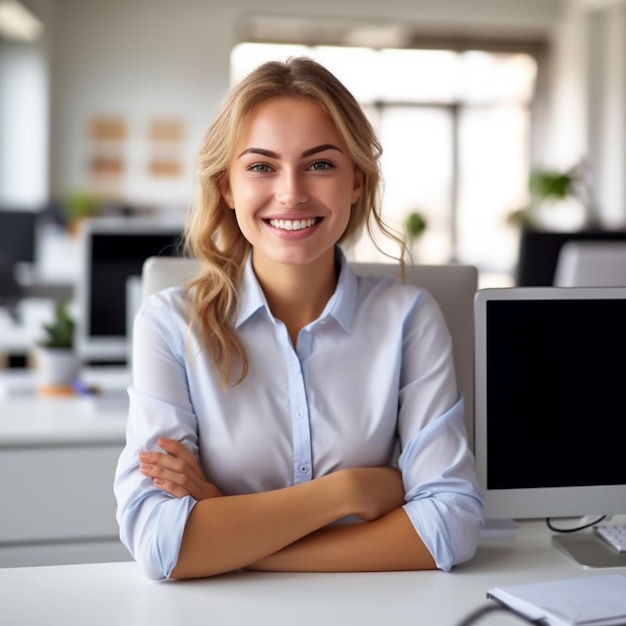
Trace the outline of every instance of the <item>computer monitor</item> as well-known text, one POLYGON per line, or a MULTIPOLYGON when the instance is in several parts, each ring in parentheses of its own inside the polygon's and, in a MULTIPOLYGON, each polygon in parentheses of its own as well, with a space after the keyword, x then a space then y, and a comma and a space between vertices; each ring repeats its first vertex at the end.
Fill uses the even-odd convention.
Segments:
POLYGON ((18 310, 18 304, 24 293, 24 287, 20 281, 18 267, 23 264, 33 264, 36 257, 36 230, 39 213, 31 210, 10 208, 0 206, 0 307, 6 307, 10 315, 15 321, 19 321, 18 310))
POLYGON ((77 347, 84 361, 93 363, 104 362, 126 362, 128 354, 128 314, 127 287, 131 278, 140 276, 145 259, 152 256, 177 256, 182 254, 182 239, 183 225, 181 221, 147 217, 135 218, 114 217, 88 220, 83 225, 80 232, 82 251, 82 274, 77 290, 78 317, 77 322, 77 347))
POLYGON ((557 287, 486 288, 477 292, 475 299, 475 448, 477 470, 485 502, 485 518, 492 519, 547 518, 626 514, 626 464, 624 454, 626 435, 626 406, 624 399, 626 340, 626 287, 561 288, 557 287))
POLYGON ((35 259, 36 237, 36 228, 39 212, 25 209, 7 209, 0 206, 0 263, 33 263, 35 259))

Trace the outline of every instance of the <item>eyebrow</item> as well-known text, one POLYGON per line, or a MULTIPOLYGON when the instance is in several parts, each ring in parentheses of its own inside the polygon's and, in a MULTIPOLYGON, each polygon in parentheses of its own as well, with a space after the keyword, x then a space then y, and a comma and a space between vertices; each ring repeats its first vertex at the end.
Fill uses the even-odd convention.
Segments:
MULTIPOLYGON (((324 144, 305 150, 301 155, 302 159, 327 150, 335 150, 342 153, 342 150, 334 144, 324 144)), ((261 148, 250 147, 246 149, 236 157, 240 158, 246 154, 259 154, 271 158, 279 158, 279 154, 273 151, 261 148)))

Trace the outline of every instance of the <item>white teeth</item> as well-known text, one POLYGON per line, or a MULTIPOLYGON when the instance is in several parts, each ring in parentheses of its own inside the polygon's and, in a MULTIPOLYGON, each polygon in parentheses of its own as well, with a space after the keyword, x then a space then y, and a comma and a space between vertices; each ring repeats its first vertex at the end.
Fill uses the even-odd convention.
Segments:
POLYGON ((309 219, 293 220, 279 220, 273 219, 269 220, 270 225, 277 228, 289 231, 294 231, 312 227, 313 225, 317 223, 317 218, 307 218, 309 219))

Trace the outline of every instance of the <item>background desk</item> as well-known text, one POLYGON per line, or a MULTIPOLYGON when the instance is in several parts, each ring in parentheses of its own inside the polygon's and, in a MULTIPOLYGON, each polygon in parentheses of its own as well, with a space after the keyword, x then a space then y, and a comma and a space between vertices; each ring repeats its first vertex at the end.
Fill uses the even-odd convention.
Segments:
MULTIPOLYGON (((473 610, 486 603, 485 592, 494 586, 601 574, 611 572, 626 574, 626 568, 607 570, 586 570, 579 567, 550 545, 550 532, 543 522, 523 522, 513 541, 483 543, 474 559, 450 572, 406 572, 339 574, 282 574, 255 572, 239 572, 209 579, 189 581, 148 581, 134 562, 9 569, 0 570, 0 621, 3 626, 39 626, 43 624, 106 626, 205 626, 209 624, 217 626, 378 626, 391 624, 405 626, 453 626, 473 610)), ((519 626, 521 622, 512 616, 496 613, 479 621, 480 626, 519 626)))
POLYGON ((0 524, 0 567, 116 561, 130 558, 118 537, 113 490, 113 476, 117 460, 124 443, 127 414, 127 402, 123 391, 128 382, 128 373, 121 370, 86 371, 84 378, 88 383, 101 385, 103 392, 101 398, 43 398, 25 390, 0 397, 0 474, 3 478, 0 524))

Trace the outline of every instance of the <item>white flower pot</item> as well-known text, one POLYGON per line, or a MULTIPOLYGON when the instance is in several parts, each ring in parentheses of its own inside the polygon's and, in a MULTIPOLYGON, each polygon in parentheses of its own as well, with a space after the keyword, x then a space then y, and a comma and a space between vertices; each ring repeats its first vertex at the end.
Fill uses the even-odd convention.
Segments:
POLYGON ((78 354, 70 349, 40 347, 35 348, 35 374, 36 386, 39 390, 53 388, 60 388, 71 387, 72 383, 78 378, 81 364, 78 354))

